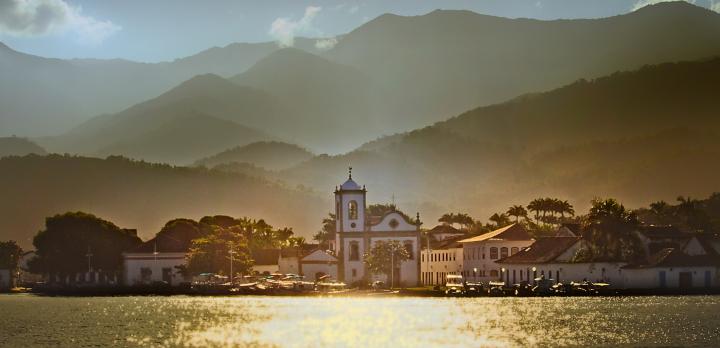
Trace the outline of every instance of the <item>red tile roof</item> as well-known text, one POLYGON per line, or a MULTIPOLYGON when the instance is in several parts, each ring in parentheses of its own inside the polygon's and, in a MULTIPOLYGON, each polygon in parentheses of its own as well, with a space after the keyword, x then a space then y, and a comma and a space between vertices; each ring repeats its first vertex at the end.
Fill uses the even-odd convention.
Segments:
POLYGON ((720 267, 720 258, 716 255, 703 255, 691 256, 684 253, 678 248, 665 248, 650 256, 646 262, 626 265, 622 268, 634 269, 653 268, 686 267, 700 267, 705 266, 716 267, 720 267))
POLYGON ((506 240, 530 240, 532 239, 526 229, 521 225, 515 223, 510 225, 478 236, 465 239, 459 241, 460 243, 479 242, 491 239, 506 240))
POLYGON ((254 264, 259 266, 266 265, 277 265, 279 260, 280 249, 263 249, 259 250, 251 251, 251 256, 254 261, 254 264))
POLYGON ((530 246, 514 254, 495 262, 500 263, 547 263, 555 261, 557 257, 561 255, 571 247, 583 239, 580 237, 544 237, 538 239, 530 246))

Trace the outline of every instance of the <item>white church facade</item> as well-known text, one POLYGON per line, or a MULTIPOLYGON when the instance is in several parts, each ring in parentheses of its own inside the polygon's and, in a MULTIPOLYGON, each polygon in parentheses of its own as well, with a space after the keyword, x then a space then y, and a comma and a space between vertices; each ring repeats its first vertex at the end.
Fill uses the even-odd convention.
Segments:
POLYGON ((370 216, 366 209, 366 198, 367 190, 356 183, 352 178, 351 171, 348 180, 335 190, 335 202, 336 222, 335 245, 338 262, 337 279, 348 284, 381 280, 389 284, 391 278, 386 275, 371 275, 363 260, 365 253, 370 251, 375 242, 382 241, 399 241, 406 249, 410 255, 409 259, 395 266, 395 286, 414 286, 420 283, 420 249, 421 235, 419 227, 419 215, 416 221, 410 221, 397 211, 388 212, 383 216, 370 216))

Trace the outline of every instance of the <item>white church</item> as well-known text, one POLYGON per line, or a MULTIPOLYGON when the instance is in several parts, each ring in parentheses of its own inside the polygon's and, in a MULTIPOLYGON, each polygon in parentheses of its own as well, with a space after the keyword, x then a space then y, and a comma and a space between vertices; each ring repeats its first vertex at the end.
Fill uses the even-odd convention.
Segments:
POLYGON ((337 256, 337 280, 350 284, 360 281, 369 282, 375 280, 382 280, 390 283, 390 277, 385 275, 371 275, 363 260, 363 255, 370 250, 375 242, 396 240, 403 244, 410 255, 410 259, 394 267, 395 286, 414 286, 420 283, 420 251, 421 235, 419 227, 419 216, 417 221, 410 221, 397 211, 389 212, 382 216, 371 216, 366 213, 366 198, 367 190, 356 183, 352 178, 352 169, 351 167, 348 180, 335 190, 336 231, 334 248, 337 256))

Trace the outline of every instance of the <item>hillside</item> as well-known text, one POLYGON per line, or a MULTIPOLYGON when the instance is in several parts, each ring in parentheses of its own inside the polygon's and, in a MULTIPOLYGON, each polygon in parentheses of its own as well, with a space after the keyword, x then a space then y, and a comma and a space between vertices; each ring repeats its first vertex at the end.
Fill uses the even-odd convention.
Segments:
POLYGON ((702 59, 720 54, 720 14, 682 1, 649 6, 632 13, 607 18, 541 21, 529 19, 512 19, 489 16, 466 11, 437 10, 425 15, 407 17, 388 14, 379 17, 350 32, 325 56, 334 61, 354 67, 371 77, 379 89, 389 91, 392 98, 388 100, 385 126, 394 131, 418 127, 447 118, 478 106, 501 102, 521 94, 556 88, 581 78, 595 78, 621 70, 636 69, 646 64, 702 59))
POLYGON ((35 143, 25 138, 13 137, 0 137, 0 157, 13 156, 23 156, 29 154, 45 155, 46 151, 44 149, 35 143))
MULTIPOLYGON (((121 225, 139 229, 140 236, 146 240, 159 230, 165 222, 176 217, 198 218, 205 215, 218 214, 264 218, 272 225, 293 227, 296 234, 310 238, 320 225, 321 220, 332 206, 329 196, 293 190, 260 179, 234 174, 138 162, 116 157, 101 159, 52 155, 43 157, 32 155, 23 157, 9 157, 0 159, 0 190, 3 194, 0 209, 7 218, 0 219, 0 229, 5 239, 14 239, 26 247, 31 246, 31 239, 42 226, 45 217, 68 211, 87 211, 103 216, 121 225)), ((329 187, 324 190, 328 192, 333 188, 329 187)))
POLYGON ((431 215, 454 209, 469 210, 478 217, 504 210, 509 204, 526 202, 538 196, 563 196, 583 211, 594 196, 614 196, 636 207, 658 199, 672 200, 678 194, 702 196, 718 190, 720 181, 712 175, 720 169, 720 137, 720 124, 716 116, 715 86, 720 82, 720 58, 704 61, 649 66, 633 72, 618 73, 591 81, 582 81, 548 92, 521 97, 505 103, 475 109, 444 122, 403 134, 379 139, 354 152, 340 156, 320 156, 281 173, 281 177, 291 182, 316 187, 331 185, 348 165, 352 165, 359 181, 367 185, 370 193, 381 192, 386 201, 392 192, 411 211, 417 209, 431 215))
POLYGON ((56 152, 95 155, 122 155, 177 164, 188 164, 199 158, 211 155, 228 148, 263 140, 269 140, 274 137, 247 126, 278 113, 271 96, 251 88, 236 85, 216 75, 208 74, 194 77, 158 97, 133 106, 117 114, 99 116, 84 123, 62 136, 38 139, 42 144, 56 152))
MULTIPOLYGON (((100 114, 115 113, 132 105, 157 96, 178 84, 197 75, 211 73, 227 77, 243 72, 263 57, 279 48, 274 42, 259 43, 236 43, 221 47, 214 47, 196 54, 169 62, 146 63, 115 59, 54 59, 35 56, 18 52, 0 42, 0 71, 4 72, 0 83, 0 105, 4 105, 0 112, 0 137, 15 134, 38 136, 58 134, 66 131, 78 124, 100 114)), ((303 38, 296 38, 296 47, 317 53, 314 46, 315 40, 303 38)))
POLYGON ((265 169, 274 170, 287 169, 313 157, 312 153, 305 149, 296 145, 279 142, 257 142, 247 145, 233 148, 199 160, 194 163, 195 166, 203 166, 211 168, 221 164, 240 163, 246 163, 261 167, 265 169))
POLYGON ((252 87, 274 96, 284 110, 284 117, 264 126, 254 125, 262 129, 273 129, 278 136, 291 142, 302 144, 319 151, 327 151, 335 153, 348 151, 378 134, 382 134, 382 119, 375 109, 381 105, 368 78, 356 69, 329 61, 318 56, 293 48, 285 48, 272 53, 243 73, 229 79, 240 85, 252 87))

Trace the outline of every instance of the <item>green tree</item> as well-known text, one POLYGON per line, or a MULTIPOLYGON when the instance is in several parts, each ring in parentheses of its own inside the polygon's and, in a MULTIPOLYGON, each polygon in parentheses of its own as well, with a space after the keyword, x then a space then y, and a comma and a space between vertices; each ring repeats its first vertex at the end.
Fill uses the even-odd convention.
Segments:
POLYGON ((506 213, 509 216, 515 217, 515 222, 518 223, 520 218, 527 218, 528 214, 528 211, 521 205, 514 205, 510 207, 509 207, 506 213))
POLYGON ((639 228, 640 222, 635 214, 631 211, 627 210, 624 206, 614 199, 596 199, 592 201, 592 206, 586 219, 586 224, 583 229, 583 233, 591 242, 593 246, 595 259, 601 259, 630 261, 637 260, 644 257, 644 252, 641 244, 634 232, 639 228))
POLYGON ((15 241, 9 240, 11 241, 0 241, 0 269, 8 269, 12 271, 17 270, 19 260, 22 254, 22 249, 15 241))
POLYGON ((67 276, 82 272, 86 272, 91 268, 107 274, 117 274, 122 268, 122 253, 138 245, 141 241, 134 231, 122 229, 110 222, 90 214, 79 212, 72 212, 46 218, 45 229, 41 231, 34 237, 33 244, 36 249, 37 256, 30 262, 30 267, 33 272, 60 276, 62 282, 67 276))
MULTIPOLYGON (((388 281, 394 280, 396 284, 398 280, 397 277, 392 277, 392 265, 396 268, 400 267, 401 263, 409 259, 410 255, 407 249, 398 240, 393 240, 389 241, 377 241, 369 251, 364 254, 364 261, 369 271, 373 274, 383 274, 388 276, 388 281)), ((394 283, 389 285, 394 288, 394 283)))
POLYGON ((234 274, 245 274, 249 271, 253 264, 248 243, 243 234, 241 229, 236 226, 225 228, 214 225, 210 233, 202 237, 193 240, 191 244, 187 258, 187 272, 191 275, 206 273, 230 274, 230 264, 232 259, 232 268, 234 274))
POLYGON ((322 220, 322 229, 316 233, 313 237, 313 239, 319 242, 322 248, 327 249, 329 245, 328 243, 332 238, 335 233, 336 225, 336 215, 330 212, 327 217, 322 220))

